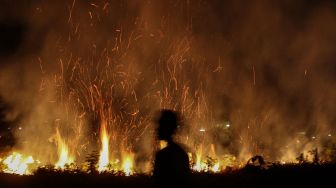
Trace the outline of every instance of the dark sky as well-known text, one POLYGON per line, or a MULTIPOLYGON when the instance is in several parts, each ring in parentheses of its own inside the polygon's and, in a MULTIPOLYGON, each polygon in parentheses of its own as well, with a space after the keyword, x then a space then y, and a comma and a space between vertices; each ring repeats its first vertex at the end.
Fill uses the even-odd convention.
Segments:
MULTIPOLYGON (((16 55, 22 56, 28 53, 38 53, 41 49, 43 45, 43 40, 48 31, 53 30, 53 22, 57 19, 63 19, 67 8, 69 7, 71 3, 64 1, 55 2, 51 3, 47 1, 39 0, 26 1, 18 3, 10 0, 0 0, 0 57, 5 58, 16 55), (42 10, 43 6, 47 11, 36 17, 46 17, 46 19, 36 18, 41 22, 38 24, 31 24, 31 20, 27 20, 31 15, 42 10), (27 44, 24 42, 30 42, 27 44), (28 38, 33 37, 33 39, 28 38)), ((230 28, 236 21, 242 19, 253 4, 261 4, 266 1, 259 0, 246 2, 244 1, 213 0, 205 1, 198 0, 190 2, 194 5, 188 5, 196 11, 189 13, 187 11, 182 19, 189 16, 193 17, 195 25, 193 29, 195 34, 200 33, 204 34, 206 30, 211 35, 215 35, 230 34, 230 29, 223 27, 229 25, 230 28)), ((332 0, 299 0, 295 1, 287 0, 281 0, 279 1, 269 1, 271 5, 280 10, 292 24, 303 25, 308 18, 323 4, 335 10, 336 3, 332 0)), ((129 14, 135 14, 141 6, 146 6, 146 2, 152 1, 135 1, 135 3, 129 3, 125 1, 116 0, 118 1, 109 1, 113 4, 119 5, 129 14), (128 4, 131 6, 127 7, 128 4)), ((171 0, 161 2, 155 4, 164 11, 172 13, 179 11, 174 8, 180 2, 171 0)), ((186 3, 189 1, 182 1, 180 4, 186 3)), ((94 3, 100 1, 91 1, 94 3)), ((7 61, 1 61, 2 64, 7 61)))

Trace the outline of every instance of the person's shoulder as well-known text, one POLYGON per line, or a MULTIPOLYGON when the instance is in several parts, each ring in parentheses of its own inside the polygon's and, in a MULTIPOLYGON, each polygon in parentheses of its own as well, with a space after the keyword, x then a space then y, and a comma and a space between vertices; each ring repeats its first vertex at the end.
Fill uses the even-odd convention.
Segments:
POLYGON ((187 154, 186 149, 183 147, 184 146, 179 144, 175 143, 171 145, 169 149, 169 150, 173 151, 177 153, 180 153, 182 155, 186 155, 187 157, 187 154))
POLYGON ((188 150, 188 149, 185 145, 178 143, 174 143, 173 147, 174 145, 174 149, 175 148, 182 151, 186 153, 188 150))
POLYGON ((190 152, 190 149, 184 144, 179 144, 180 148, 186 152, 190 152))
POLYGON ((162 155, 167 152, 167 148, 168 147, 164 148, 156 152, 156 156, 158 156, 162 155))

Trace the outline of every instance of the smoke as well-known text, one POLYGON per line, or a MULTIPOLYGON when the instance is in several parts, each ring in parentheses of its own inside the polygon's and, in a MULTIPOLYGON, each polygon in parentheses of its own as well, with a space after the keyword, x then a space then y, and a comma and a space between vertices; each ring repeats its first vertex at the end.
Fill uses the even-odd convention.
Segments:
POLYGON ((112 156, 121 156, 120 150, 129 150, 137 153, 141 161, 152 153, 153 128, 151 115, 159 108, 170 108, 181 111, 185 118, 185 128, 180 132, 181 141, 191 149, 203 143, 204 153, 211 150, 211 144, 215 145, 216 157, 230 153, 244 160, 251 155, 260 154, 272 160, 280 160, 296 156, 301 152, 320 146, 334 137, 336 90, 335 35, 336 5, 331 1, 266 1, 260 0, 248 1, 176 1, 90 1, 40 1, 36 0, 20 6, 15 5, 9 1, 3 1, 5 9, 0 16, 1 27, 8 30, 0 36, 10 42, 1 45, 0 93, 4 101, 14 106, 15 112, 7 112, 22 116, 19 125, 23 130, 16 129, 17 148, 37 156, 45 162, 56 161, 57 149, 54 137, 56 127, 60 127, 62 135, 71 147, 71 152, 79 159, 83 160, 88 152, 99 147, 99 129, 101 122, 106 120, 111 137, 112 156))

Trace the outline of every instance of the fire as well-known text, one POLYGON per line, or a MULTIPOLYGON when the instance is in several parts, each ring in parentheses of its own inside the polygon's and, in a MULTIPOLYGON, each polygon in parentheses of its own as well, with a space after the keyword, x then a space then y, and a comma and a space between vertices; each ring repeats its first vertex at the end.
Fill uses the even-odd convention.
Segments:
POLYGON ((197 154, 196 156, 196 160, 195 164, 192 169, 195 171, 199 171, 197 172, 203 171, 207 169, 207 166, 205 162, 203 160, 202 162, 201 155, 197 154))
MULTIPOLYGON (((268 104, 275 95, 267 95, 265 104, 259 105, 259 92, 255 86, 255 71, 259 71, 257 75, 261 82, 264 78, 263 63, 256 67, 244 59, 244 52, 242 61, 248 63, 244 66, 254 69, 246 69, 242 79, 235 79, 242 68, 233 66, 240 58, 231 58, 231 54, 225 55, 216 53, 222 51, 214 49, 214 53, 194 54, 200 50, 198 38, 185 32, 177 36, 161 31, 148 37, 146 17, 136 15, 136 24, 129 29, 121 14, 121 23, 113 27, 108 24, 109 36, 96 36, 95 33, 104 34, 106 29, 99 27, 81 27, 88 25, 105 25, 100 20, 110 20, 113 5, 105 7, 107 12, 100 12, 102 8, 94 8, 95 12, 91 12, 92 4, 88 3, 89 8, 79 9, 75 11, 90 10, 90 19, 74 18, 85 14, 81 12, 66 17, 66 21, 56 20, 60 23, 68 23, 56 37, 51 37, 36 58, 41 70, 33 79, 41 79, 38 95, 33 98, 20 96, 19 104, 26 104, 27 99, 32 108, 28 113, 23 115, 33 126, 27 129, 19 127, 22 137, 16 141, 23 141, 24 148, 37 147, 29 152, 38 159, 47 144, 42 142, 49 132, 38 129, 49 125, 52 119, 60 118, 66 120, 72 135, 78 135, 78 139, 70 144, 61 137, 60 131, 56 129, 58 156, 50 156, 51 160, 57 157, 56 168, 64 169, 66 165, 75 161, 71 155, 76 147, 77 161, 82 160, 87 153, 92 143, 99 142, 99 157, 95 154, 91 167, 100 171, 123 171, 127 175, 133 174, 136 169, 140 169, 134 161, 134 155, 122 155, 123 144, 130 148, 134 147, 150 160, 151 151, 148 146, 152 144, 149 136, 153 130, 151 126, 152 110, 159 108, 175 109, 180 112, 187 125, 186 132, 181 128, 180 140, 193 150, 200 143, 204 144, 191 159, 192 163, 191 168, 195 171, 206 171, 219 172, 227 166, 239 165, 240 160, 245 161, 255 154, 262 153, 272 156, 276 151, 267 152, 269 143, 270 149, 279 148, 278 140, 284 142, 290 138, 280 136, 288 130, 271 129, 278 124, 285 125, 287 121, 298 123, 302 122, 281 116, 287 113, 276 113, 285 111, 283 106, 268 104), (95 138, 96 134, 88 130, 94 129, 100 125, 99 140, 95 138), (260 107, 256 113, 248 107, 260 107), (230 154, 231 150, 240 155, 234 156, 230 154), (27 134, 31 130, 37 130, 31 135, 27 134), (278 133, 274 139, 270 139, 274 133, 278 133), (57 49, 49 58, 52 49, 57 49), (35 124, 43 126, 35 129, 35 124), (222 152, 228 152, 226 158, 222 152), (214 146, 219 146, 217 153, 214 146), (250 70, 253 79, 250 81, 250 70), (269 130, 271 134, 264 134, 269 130), (144 147, 140 145, 144 140, 144 147), (144 55, 142 48, 146 49, 144 55), (41 147, 35 143, 41 143, 41 147)), ((319 124, 318 133, 325 129, 324 139, 318 134, 310 135, 302 129, 292 142, 282 144, 292 146, 281 152, 281 163, 296 162, 298 153, 310 151, 310 147, 319 146, 325 139, 334 140, 335 130, 326 130, 329 126, 328 116, 320 118, 313 116, 314 126, 319 124)), ((1 161, 7 166, 7 172, 28 174, 28 165, 34 162, 33 158, 14 153, 1 161)), ((33 85, 27 91, 29 93, 38 89, 38 85, 33 85)), ((163 21, 162 28, 175 27, 163 21)), ((160 141, 160 149, 166 147, 167 143, 160 141)), ((26 112, 25 108, 12 110, 16 112, 26 112)), ((10 119, 17 114, 9 113, 10 119)), ((77 8, 85 6, 82 2, 77 8)), ((303 155, 301 160, 307 160, 303 155)), ((288 87, 283 91, 290 91, 288 87)), ((266 87, 266 92, 271 88, 266 87)))
MULTIPOLYGON (((203 147, 201 144, 201 146, 196 152, 196 158, 194 162, 194 166, 192 166, 192 170, 199 172, 204 171, 204 172, 208 172, 208 171, 216 173, 221 171, 222 167, 219 161, 215 159, 209 158, 206 161, 202 155, 203 147)), ((191 160, 193 161, 192 157, 191 160)), ((212 149, 214 148, 212 147, 211 147, 212 149)))
POLYGON ((2 163, 6 165, 6 169, 2 170, 6 173, 10 173, 22 175, 26 175, 31 174, 30 169, 29 171, 28 165, 34 163, 34 160, 32 156, 29 156, 25 157, 21 154, 14 152, 13 153, 13 154, 7 157, 2 163))
POLYGON ((216 165, 215 163, 214 166, 211 167, 210 170, 211 171, 215 173, 220 172, 220 165, 217 161, 216 165))
POLYGON ((206 161, 201 158, 201 156, 197 156, 196 159, 195 165, 192 168, 192 170, 199 172, 203 171, 205 172, 209 172, 207 171, 217 173, 221 171, 222 167, 219 162, 213 163, 215 164, 210 164, 206 161))
POLYGON ((133 160, 134 158, 132 154, 130 154, 126 155, 123 159, 122 165, 122 169, 126 176, 129 176, 133 174, 133 160))
POLYGON ((55 165, 56 168, 64 169, 64 168, 66 164, 70 164, 74 162, 74 158, 71 156, 70 156, 68 147, 67 146, 61 136, 57 127, 56 132, 56 137, 58 145, 58 149, 59 159, 57 163, 55 165))
POLYGON ((100 153, 98 166, 98 170, 99 172, 106 171, 109 161, 109 137, 106 130, 105 124, 103 124, 101 130, 101 141, 102 147, 100 153))
POLYGON ((191 168, 195 171, 199 171, 198 172, 202 171, 206 169, 206 163, 202 161, 202 150, 203 152, 202 147, 203 149, 202 145, 201 145, 196 152, 196 158, 195 165, 191 168))

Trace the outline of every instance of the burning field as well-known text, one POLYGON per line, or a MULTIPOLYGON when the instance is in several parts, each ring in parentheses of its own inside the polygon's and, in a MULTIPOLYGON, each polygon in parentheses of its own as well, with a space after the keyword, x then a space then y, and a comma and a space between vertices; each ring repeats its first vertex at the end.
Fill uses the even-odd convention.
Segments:
POLYGON ((54 178, 59 174, 72 174, 73 179, 95 176, 102 179, 116 177, 123 181, 146 183, 151 175, 155 151, 165 147, 166 143, 157 141, 155 133, 155 112, 159 109, 172 109, 182 113, 183 119, 175 139, 184 146, 189 156, 191 168, 196 179, 207 178, 211 173, 214 182, 221 178, 237 180, 240 175, 252 179, 244 170, 258 166, 258 174, 267 171, 277 174, 286 173, 286 169, 307 169, 318 172, 322 169, 334 169, 336 158, 336 61, 336 4, 330 0, 316 1, 268 1, 258 0, 246 1, 196 0, 139 1, 125 0, 69 0, 51 1, 35 0, 17 4, 12 1, 2 0, 0 4, 0 163, 1 179, 20 178, 16 175, 34 175, 21 177, 33 179, 48 174, 54 178))

